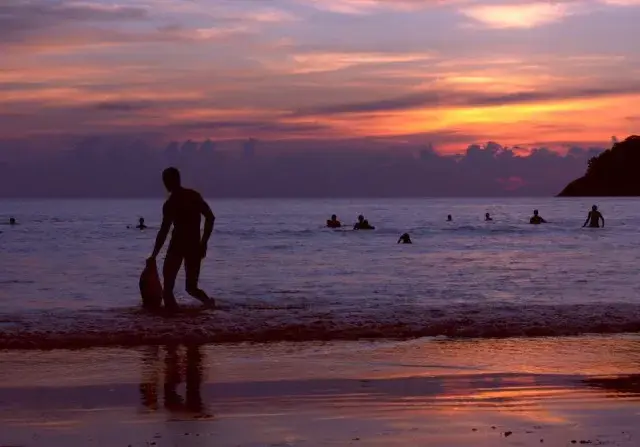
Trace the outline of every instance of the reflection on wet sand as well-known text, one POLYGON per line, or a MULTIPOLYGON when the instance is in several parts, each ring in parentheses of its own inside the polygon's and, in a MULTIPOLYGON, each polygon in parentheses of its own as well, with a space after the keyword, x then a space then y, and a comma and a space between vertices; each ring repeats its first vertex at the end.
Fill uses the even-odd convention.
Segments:
POLYGON ((200 417, 206 417, 206 409, 202 397, 202 387, 204 371, 203 364, 204 356, 201 346, 195 345, 189 345, 185 347, 178 345, 167 345, 162 348, 158 346, 147 347, 143 352, 142 361, 143 369, 142 380, 139 388, 142 405, 149 410, 156 412, 159 408, 159 384, 162 382, 163 398, 163 408, 173 414, 189 414, 200 417), (184 396, 178 389, 183 382, 185 386, 184 396), (162 368, 164 374, 161 382, 160 377, 162 368), (161 358, 163 354, 164 361, 161 367, 161 358))
POLYGON ((640 376, 637 372, 640 342, 636 336, 562 339, 514 340, 447 340, 380 343, 208 346, 163 346, 134 350, 57 351, 34 353, 0 353, 0 445, 43 447, 118 445, 143 445, 200 447, 213 441, 220 447, 283 445, 317 447, 359 444, 368 447, 391 447, 413 445, 451 447, 540 446, 566 446, 582 440, 598 445, 638 447, 637 410, 640 399, 640 376), (207 380, 206 372, 215 365, 215 376, 207 380))

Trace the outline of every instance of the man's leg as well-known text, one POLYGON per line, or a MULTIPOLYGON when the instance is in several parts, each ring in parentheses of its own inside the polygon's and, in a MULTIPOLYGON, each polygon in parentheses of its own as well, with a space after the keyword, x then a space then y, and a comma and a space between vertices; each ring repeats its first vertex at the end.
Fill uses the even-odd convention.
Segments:
POLYGON ((168 249, 163 266, 163 276, 164 282, 163 297, 165 308, 169 310, 176 310, 178 307, 174 294, 174 290, 176 278, 182 263, 183 258, 181 254, 168 249))
POLYGON ((202 259, 199 253, 191 254, 185 257, 186 292, 206 305, 211 306, 215 306, 215 301, 212 299, 202 290, 198 286, 202 259))

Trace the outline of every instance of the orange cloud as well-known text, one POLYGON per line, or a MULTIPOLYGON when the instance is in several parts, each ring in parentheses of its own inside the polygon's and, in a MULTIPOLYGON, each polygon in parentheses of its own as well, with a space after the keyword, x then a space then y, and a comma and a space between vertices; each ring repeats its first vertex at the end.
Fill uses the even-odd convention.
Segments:
POLYGON ((609 45, 601 40, 595 50, 588 39, 557 40, 559 49, 548 47, 538 27, 572 16, 577 21, 585 17, 585 7, 631 15, 637 2, 617 0, 546 2, 542 1, 486 3, 474 0, 443 1, 433 0, 308 0, 260 2, 193 2, 134 0, 121 7, 102 7, 99 2, 62 2, 8 0, 9 22, 0 16, 0 49, 3 61, 0 70, 0 116, 5 118, 0 137, 28 132, 75 132, 79 128, 107 133, 133 129, 166 131, 187 138, 193 135, 226 138, 348 138, 370 136, 395 138, 431 132, 486 137, 503 143, 537 141, 607 141, 610 135, 631 133, 633 102, 640 92, 633 86, 638 70, 635 54, 616 40, 609 45), (507 43, 502 32, 485 32, 484 28, 509 28, 507 43), (345 15, 318 13, 319 8, 345 15), (464 27, 470 20, 480 26, 464 27))
POLYGON ((351 67, 381 64, 387 64, 424 61, 431 59, 431 55, 424 53, 391 53, 361 52, 313 52, 309 53, 296 53, 287 55, 285 61, 273 61, 265 57, 262 62, 266 68, 277 71, 298 74, 335 71, 351 67))

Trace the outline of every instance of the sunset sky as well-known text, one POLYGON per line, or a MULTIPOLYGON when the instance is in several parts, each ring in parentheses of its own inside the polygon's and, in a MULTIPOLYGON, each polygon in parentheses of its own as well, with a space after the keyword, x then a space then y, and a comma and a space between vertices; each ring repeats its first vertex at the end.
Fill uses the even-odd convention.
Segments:
POLYGON ((637 132, 640 125, 640 51, 636 43, 640 21, 640 0, 512 1, 434 0, 86 0, 1 0, 0 5, 0 138, 27 138, 39 135, 132 134, 158 133, 172 139, 233 139, 254 137, 263 140, 310 140, 382 137, 394 140, 431 142, 443 152, 463 150, 468 144, 493 140, 505 145, 606 144, 613 135, 621 138, 637 132))

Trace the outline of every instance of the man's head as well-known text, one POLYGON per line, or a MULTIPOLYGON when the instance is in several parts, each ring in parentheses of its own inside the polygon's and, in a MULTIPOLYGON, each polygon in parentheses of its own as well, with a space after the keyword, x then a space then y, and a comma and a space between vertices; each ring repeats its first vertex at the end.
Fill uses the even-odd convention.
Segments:
POLYGON ((364 216, 363 215, 359 215, 358 217, 358 221, 361 222, 365 221, 364 220, 364 216))
POLYGON ((592 206, 592 211, 597 211, 598 209, 599 208, 595 205, 592 206))
POLYGON ((534 216, 538 216, 539 213, 537 209, 533 211, 534 216))
POLYGON ((337 217, 334 213, 331 217, 331 220, 335 221, 336 219, 337 221, 337 217))
POLYGON ((181 187, 181 180, 180 173, 178 169, 174 167, 171 167, 164 170, 162 176, 164 185, 169 192, 173 192, 181 187))

